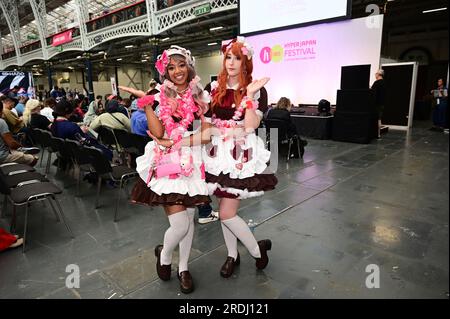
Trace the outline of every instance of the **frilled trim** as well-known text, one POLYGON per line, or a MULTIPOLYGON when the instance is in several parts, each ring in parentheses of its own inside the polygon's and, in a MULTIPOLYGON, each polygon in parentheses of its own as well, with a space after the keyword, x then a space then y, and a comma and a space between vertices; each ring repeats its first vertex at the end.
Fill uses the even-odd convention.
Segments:
POLYGON ((161 206, 182 205, 188 207, 194 207, 200 204, 210 203, 211 201, 210 197, 206 195, 201 195, 191 196, 184 194, 172 193, 159 195, 154 192, 139 178, 132 191, 131 198, 131 202, 135 204, 143 204, 151 206, 161 206))
POLYGON ((244 179, 232 179, 229 175, 221 174, 217 176, 207 173, 206 174, 206 180, 208 184, 208 188, 211 195, 211 188, 210 184, 217 184, 221 188, 231 188, 250 191, 250 192, 267 191, 273 190, 278 182, 278 180, 274 174, 262 174, 256 175, 252 177, 244 179))
POLYGON ((204 177, 203 166, 201 152, 201 147, 197 146, 192 148, 187 147, 183 147, 183 151, 187 152, 193 156, 193 171, 191 176, 180 176, 174 180, 167 177, 156 178, 156 175, 150 175, 151 169, 150 169, 154 154, 154 149, 155 145, 153 141, 147 144, 144 155, 141 156, 136 159, 137 168, 136 169, 139 174, 141 180, 155 193, 159 196, 176 193, 193 197, 198 195, 207 196, 208 194, 208 189, 204 177))
POLYGON ((225 140, 218 136, 213 136, 211 143, 204 148, 203 153, 203 159, 205 163, 205 167, 207 172, 214 175, 229 174, 231 178, 244 179, 251 177, 257 174, 261 174, 266 170, 268 161, 270 160, 270 151, 266 150, 263 140, 254 134, 249 134, 245 139, 245 143, 241 145, 236 145, 236 141, 232 138, 225 140))
POLYGON ((208 183, 208 187, 210 191, 210 194, 220 198, 246 199, 260 196, 264 195, 264 191, 250 191, 247 189, 238 189, 227 187, 222 187, 217 183, 208 183))

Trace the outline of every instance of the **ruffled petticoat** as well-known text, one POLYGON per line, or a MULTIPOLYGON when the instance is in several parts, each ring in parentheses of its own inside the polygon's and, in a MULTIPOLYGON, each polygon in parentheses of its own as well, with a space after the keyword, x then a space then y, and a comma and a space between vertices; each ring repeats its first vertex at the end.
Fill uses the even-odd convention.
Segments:
POLYGON ((205 164, 206 174, 206 180, 208 184, 209 194, 219 197, 243 199, 260 196, 266 191, 273 190, 278 181, 274 174, 268 171, 268 164, 271 153, 265 148, 265 144, 260 137, 253 133, 248 135, 239 142, 232 138, 224 139, 219 136, 212 136, 212 142, 203 148, 203 159, 205 164))
MULTIPOLYGON (((146 145, 144 154, 136 159, 136 169, 140 177, 133 188, 131 199, 133 203, 145 204, 153 206, 158 205, 168 206, 171 205, 183 205, 187 207, 193 207, 199 204, 209 203, 211 201, 208 195, 208 188, 205 177, 204 165, 202 159, 202 150, 201 146, 187 147, 182 147, 182 152, 185 156, 191 154, 193 158, 193 173, 189 176, 185 176, 181 175, 177 178, 172 179, 168 176, 158 178, 153 175, 149 178, 152 162, 155 154, 155 142, 151 141, 146 145)), ((185 137, 194 133, 186 132, 185 137)))

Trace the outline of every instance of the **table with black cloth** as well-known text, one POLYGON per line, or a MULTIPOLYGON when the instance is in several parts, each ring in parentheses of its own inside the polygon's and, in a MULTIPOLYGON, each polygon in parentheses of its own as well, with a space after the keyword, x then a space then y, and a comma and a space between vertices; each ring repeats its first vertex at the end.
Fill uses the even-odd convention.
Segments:
POLYGON ((298 134, 303 137, 308 137, 318 139, 331 139, 332 131, 332 127, 333 115, 317 115, 317 108, 302 108, 295 110, 291 111, 291 118, 296 127, 298 134))

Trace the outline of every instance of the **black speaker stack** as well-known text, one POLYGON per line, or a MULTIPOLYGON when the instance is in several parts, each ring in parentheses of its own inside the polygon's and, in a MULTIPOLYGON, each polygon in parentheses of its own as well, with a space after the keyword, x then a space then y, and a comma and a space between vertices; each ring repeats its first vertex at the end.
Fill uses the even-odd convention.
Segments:
POLYGON ((368 144, 373 139, 377 137, 378 115, 375 106, 375 95, 369 87, 370 73, 370 65, 358 65, 356 66, 348 66, 342 67, 341 78, 341 89, 337 91, 336 109, 334 113, 332 135, 332 139, 338 141, 368 144))

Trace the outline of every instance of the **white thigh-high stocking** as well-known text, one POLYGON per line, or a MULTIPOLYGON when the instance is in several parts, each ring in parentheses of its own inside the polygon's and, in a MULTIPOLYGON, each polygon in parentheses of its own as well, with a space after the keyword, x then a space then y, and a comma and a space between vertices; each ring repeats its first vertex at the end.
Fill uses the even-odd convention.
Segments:
POLYGON ((228 257, 232 257, 236 260, 238 252, 237 249, 237 238, 225 224, 222 220, 221 224, 223 235, 228 252, 228 257))
POLYGON ((163 248, 161 252, 160 259, 161 265, 168 265, 172 263, 172 255, 174 250, 180 242, 186 235, 189 229, 189 221, 188 216, 186 211, 182 211, 168 216, 170 227, 166 231, 164 237, 163 248))
MULTIPOLYGON (((250 230, 248 226, 243 219, 236 215, 232 218, 226 220, 222 220, 222 222, 234 235, 236 237, 241 241, 248 250, 251 255, 256 258, 260 258, 261 256, 260 250, 257 242, 254 236, 250 230)), ((224 236, 225 238, 225 231, 224 236)))
POLYGON ((187 214, 189 222, 189 228, 186 234, 183 239, 179 243, 179 273, 183 272, 188 270, 188 263, 193 240, 194 230, 194 222, 195 208, 187 208, 187 214))

